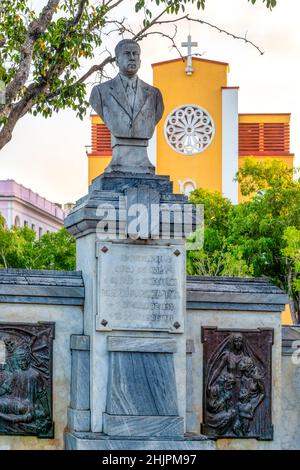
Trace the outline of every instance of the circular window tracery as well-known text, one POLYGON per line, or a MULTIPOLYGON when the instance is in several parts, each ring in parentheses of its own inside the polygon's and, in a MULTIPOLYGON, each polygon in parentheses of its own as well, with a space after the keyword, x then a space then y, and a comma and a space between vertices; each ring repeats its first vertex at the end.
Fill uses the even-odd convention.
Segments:
POLYGON ((187 104, 174 109, 167 117, 164 128, 166 140, 173 150, 181 154, 188 155, 194 155, 203 152, 211 143, 214 137, 215 129, 213 120, 209 113, 204 109, 194 104, 187 104))

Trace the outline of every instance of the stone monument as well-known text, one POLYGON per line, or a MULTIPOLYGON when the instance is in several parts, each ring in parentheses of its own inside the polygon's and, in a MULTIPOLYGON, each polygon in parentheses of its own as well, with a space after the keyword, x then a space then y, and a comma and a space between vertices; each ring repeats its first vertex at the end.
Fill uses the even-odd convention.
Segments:
POLYGON ((155 169, 149 160, 147 154, 148 141, 153 136, 156 125, 162 117, 163 111, 163 100, 159 90, 138 78, 137 73, 141 63, 140 56, 140 46, 133 40, 125 39, 118 43, 115 50, 116 63, 119 68, 119 73, 115 78, 93 88, 90 98, 90 105, 102 119, 109 129, 112 136, 112 160, 105 173, 116 171, 138 173, 155 174, 155 169))
POLYGON ((106 171, 94 180, 87 196, 79 200, 65 222, 66 229, 77 238, 77 269, 82 270, 85 286, 84 335, 71 337, 72 361, 72 381, 68 428, 65 438, 66 449, 213 449, 213 442, 201 435, 185 436, 186 396, 186 338, 185 333, 186 283, 184 223, 189 222, 189 233, 195 226, 193 209, 184 195, 173 195, 169 176, 156 176, 145 150, 164 109, 159 90, 142 82, 136 75, 140 62, 140 48, 135 41, 124 40, 116 46, 116 55, 120 73, 116 78, 94 88, 89 101, 112 132, 113 159, 106 171))

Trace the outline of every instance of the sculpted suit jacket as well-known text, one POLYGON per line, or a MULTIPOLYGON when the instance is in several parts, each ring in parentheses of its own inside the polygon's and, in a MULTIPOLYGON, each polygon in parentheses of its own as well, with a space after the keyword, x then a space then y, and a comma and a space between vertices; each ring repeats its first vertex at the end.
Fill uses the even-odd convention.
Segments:
POLYGON ((102 84, 96 85, 92 90, 89 101, 91 106, 102 119, 109 129, 114 137, 121 138, 150 139, 154 132, 155 126, 162 117, 164 107, 161 93, 158 89, 149 85, 138 78, 135 100, 133 111, 130 106, 119 74, 113 79, 102 84))

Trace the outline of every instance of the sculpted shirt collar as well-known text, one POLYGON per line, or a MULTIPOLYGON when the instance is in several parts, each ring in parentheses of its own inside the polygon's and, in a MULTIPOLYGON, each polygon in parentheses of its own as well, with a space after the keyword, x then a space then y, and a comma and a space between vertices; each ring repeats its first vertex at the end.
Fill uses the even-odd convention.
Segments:
POLYGON ((138 77, 136 74, 133 78, 125 76, 119 73, 119 77, 120 77, 122 83, 125 90, 126 91, 129 85, 132 88, 136 91, 137 85, 138 77))
POLYGON ((125 77, 119 73, 112 81, 111 85, 112 93, 119 104, 129 116, 131 119, 135 119, 138 114, 147 101, 150 93, 149 93, 148 89, 140 79, 139 79, 137 75, 132 79, 125 77), (135 91, 132 87, 132 82, 135 87, 135 91), (129 89, 129 84, 131 85, 129 89))

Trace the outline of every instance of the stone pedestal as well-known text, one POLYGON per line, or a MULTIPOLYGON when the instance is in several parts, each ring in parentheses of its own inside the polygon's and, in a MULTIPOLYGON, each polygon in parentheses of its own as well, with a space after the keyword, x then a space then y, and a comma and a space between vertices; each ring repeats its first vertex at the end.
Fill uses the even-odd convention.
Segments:
POLYGON ((89 351, 90 375, 86 372, 87 361, 86 350, 78 350, 79 339, 73 341, 72 387, 77 387, 79 392, 72 391, 72 397, 80 392, 88 393, 87 384, 89 384, 89 403, 81 398, 73 399, 69 411, 69 429, 65 437, 66 449, 200 449, 212 447, 212 443, 202 436, 185 436, 186 396, 186 345, 185 326, 186 290, 184 224, 189 233, 195 228, 193 207, 188 204, 185 196, 172 194, 172 185, 167 177, 111 173, 99 177, 94 180, 88 195, 80 200, 66 220, 65 226, 77 239, 77 269, 82 270, 85 286, 84 337, 90 339, 89 351))
POLYGON ((112 135, 111 139, 112 149, 112 160, 105 170, 105 174, 122 170, 128 172, 134 171, 135 174, 142 174, 155 175, 155 168, 150 161, 147 153, 148 139, 118 138, 117 138, 112 135))
POLYGON ((71 349, 71 397, 70 406, 68 409, 68 421, 70 429, 74 431, 89 431, 91 426, 90 405, 90 352, 90 345, 89 336, 73 335, 72 334, 70 347, 71 349))

